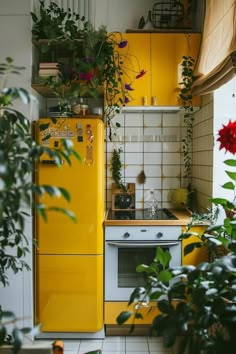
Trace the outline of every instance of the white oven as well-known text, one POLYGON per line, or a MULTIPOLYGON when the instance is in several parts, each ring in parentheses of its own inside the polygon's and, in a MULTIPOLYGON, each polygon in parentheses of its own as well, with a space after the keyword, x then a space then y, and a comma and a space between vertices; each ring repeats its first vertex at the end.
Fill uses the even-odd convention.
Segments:
POLYGON ((128 301, 133 290, 136 287, 144 285, 143 273, 136 273, 136 266, 140 264, 145 264, 149 265, 153 260, 155 256, 157 246, 161 246, 164 249, 168 249, 171 255, 170 267, 181 265, 182 260, 181 243, 178 239, 181 233, 181 226, 105 226, 105 301, 128 301))

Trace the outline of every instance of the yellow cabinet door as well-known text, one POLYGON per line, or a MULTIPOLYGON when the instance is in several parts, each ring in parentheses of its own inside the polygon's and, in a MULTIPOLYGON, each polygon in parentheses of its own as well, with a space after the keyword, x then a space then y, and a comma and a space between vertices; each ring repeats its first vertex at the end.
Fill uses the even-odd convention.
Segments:
POLYGON ((130 91, 130 101, 127 106, 143 106, 143 98, 147 95, 148 103, 146 104, 150 105, 150 95, 151 97, 150 88, 150 79, 151 75, 150 62, 150 34, 146 33, 142 34, 126 33, 122 36, 129 42, 126 48, 120 50, 120 54, 124 53, 124 65, 125 69, 124 78, 124 83, 131 84, 134 91, 130 91), (146 74, 138 79, 133 80, 138 73, 144 69, 146 72, 146 74), (125 54, 127 56, 125 59, 125 54))
MULTIPOLYGON (((192 56, 196 61, 200 45, 201 33, 193 33, 189 35, 185 33, 142 33, 144 34, 131 33, 123 34, 124 39, 127 39, 128 45, 126 49, 121 49, 120 52, 125 54, 130 53, 129 60, 124 59, 127 75, 123 75, 126 83, 131 83, 134 91, 131 91, 132 100, 126 106, 144 106, 144 96, 147 100, 146 105, 153 106, 153 98, 156 98, 156 102, 158 106, 181 106, 181 101, 179 97, 181 76, 180 75, 183 56, 192 56), (143 69, 147 72, 145 75, 132 83, 130 77, 134 77, 133 73, 143 69)), ((193 102, 194 106, 200 106, 200 97, 194 97, 193 102)))
POLYGON ((36 322, 42 324, 41 331, 44 332, 95 332, 101 330, 103 326, 103 256, 89 255, 40 255, 36 257, 37 266, 36 287, 36 322))
MULTIPOLYGON (((181 63, 183 59, 183 56, 191 56, 196 59, 200 42, 200 34, 192 34, 188 38, 188 35, 184 33, 174 33, 170 34, 164 33, 158 34, 151 34, 151 92, 152 96, 157 96, 157 104, 161 106, 179 106, 182 100, 179 99, 181 75, 180 77, 181 67, 181 63)), ((200 105, 199 99, 193 102, 194 105, 200 105)))
MULTIPOLYGON (((206 262, 210 259, 209 258, 208 252, 206 247, 202 247, 194 249, 192 252, 187 255, 184 255, 184 248, 189 244, 200 241, 198 237, 194 235, 191 236, 191 237, 187 239, 183 239, 182 244, 182 253, 183 265, 195 265, 195 266, 202 262, 206 262)), ((206 228, 206 226, 195 226, 191 228, 190 232, 198 233, 199 235, 203 234, 206 228)), ((185 230, 187 229, 183 228, 183 232, 187 231, 185 230)))

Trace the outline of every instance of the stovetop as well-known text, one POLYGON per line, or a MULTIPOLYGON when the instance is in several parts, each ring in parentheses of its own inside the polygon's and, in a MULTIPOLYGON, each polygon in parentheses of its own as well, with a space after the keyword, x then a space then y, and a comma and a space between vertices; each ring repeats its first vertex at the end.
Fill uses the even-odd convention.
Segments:
POLYGON ((107 220, 178 220, 178 218, 174 215, 167 209, 163 208, 164 209, 159 209, 153 214, 151 214, 148 210, 144 209, 124 210, 109 210, 107 217, 107 220))

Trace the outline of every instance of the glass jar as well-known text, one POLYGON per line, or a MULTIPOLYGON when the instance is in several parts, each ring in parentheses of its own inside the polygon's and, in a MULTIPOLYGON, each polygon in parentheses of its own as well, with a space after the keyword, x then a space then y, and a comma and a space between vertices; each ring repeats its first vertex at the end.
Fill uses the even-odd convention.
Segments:
POLYGON ((157 212, 158 208, 158 201, 156 197, 153 189, 151 189, 147 198, 145 201, 145 208, 148 214, 153 215, 157 212))

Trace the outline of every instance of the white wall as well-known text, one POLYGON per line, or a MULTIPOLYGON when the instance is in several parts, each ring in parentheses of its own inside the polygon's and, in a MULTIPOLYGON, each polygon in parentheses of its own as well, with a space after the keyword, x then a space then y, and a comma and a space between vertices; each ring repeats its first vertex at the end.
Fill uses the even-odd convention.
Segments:
MULTIPOLYGON (((229 180, 229 177, 226 175, 225 170, 230 170, 235 172, 235 168, 233 169, 225 165, 223 161, 227 159, 232 159, 236 157, 229 153, 225 153, 225 149, 219 151, 220 144, 216 141, 218 137, 218 130, 221 129, 223 124, 225 125, 228 124, 229 120, 234 121, 236 120, 236 80, 235 78, 214 92, 214 149, 213 172, 213 193, 214 197, 218 197, 227 198, 232 202, 234 198, 233 191, 228 190, 220 187, 229 180)), ((225 215, 221 216, 225 218, 225 215)))
MULTIPOLYGON (((15 65, 24 66, 25 69, 20 76, 15 75, 11 75, 7 82, 7 86, 20 86, 29 90, 31 83, 31 42, 30 21, 29 10, 30 12, 31 0, 25 0, 17 1, 11 0, 0 0, 0 63, 4 62, 6 57, 13 57, 15 65)), ((3 308, 13 310, 20 318, 25 317, 24 325, 30 324, 32 321, 32 273, 24 271, 18 275, 10 274, 10 287, 4 289, 0 285, 0 292, 1 304, 3 308)), ((30 119, 30 107, 22 104, 17 104, 16 107, 18 109, 30 119)), ((29 238, 32 238, 31 223, 31 217, 27 222, 27 234, 29 238)), ((31 255, 28 260, 28 263, 31 264, 31 255)))
POLYGON ((137 29, 140 18, 144 15, 145 21, 147 18, 148 10, 152 10, 153 4, 157 1, 153 0, 118 0, 95 0, 95 24, 97 28, 101 24, 106 24, 108 31, 119 31, 124 32, 128 29, 137 29))

